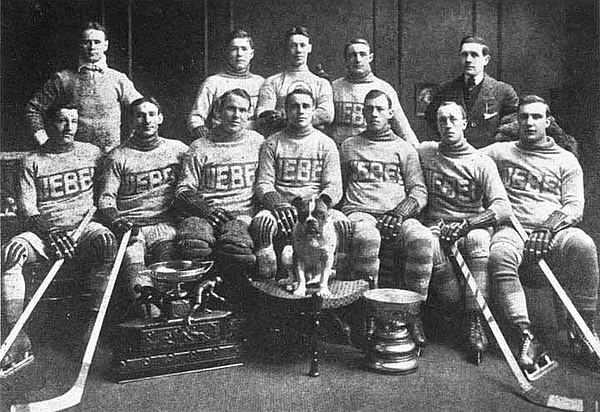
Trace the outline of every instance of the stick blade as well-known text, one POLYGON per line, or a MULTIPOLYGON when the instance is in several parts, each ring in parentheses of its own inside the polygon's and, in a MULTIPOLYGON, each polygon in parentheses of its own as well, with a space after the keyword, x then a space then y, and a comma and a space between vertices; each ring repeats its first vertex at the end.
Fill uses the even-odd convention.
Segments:
POLYGON ((78 405, 81 401, 83 393, 83 388, 76 387, 71 388, 69 391, 58 397, 42 401, 33 402, 28 404, 19 404, 11 405, 10 412, 51 412, 60 411, 78 405))

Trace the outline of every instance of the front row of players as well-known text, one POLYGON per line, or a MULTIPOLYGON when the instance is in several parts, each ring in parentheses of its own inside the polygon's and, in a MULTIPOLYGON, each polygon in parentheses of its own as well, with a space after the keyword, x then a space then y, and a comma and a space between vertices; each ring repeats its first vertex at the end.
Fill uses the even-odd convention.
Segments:
MULTIPOLYGON (((246 269, 255 264, 257 276, 272 278, 277 274, 277 255, 288 241, 298 215, 291 202, 297 197, 319 196, 329 206, 340 205, 329 211, 338 232, 338 277, 378 279, 380 248, 391 248, 403 266, 394 268, 396 286, 418 293, 423 301, 434 300, 457 314, 463 309, 464 343, 471 357, 479 357, 489 343, 473 296, 464 292, 444 249, 456 241, 486 298, 491 295, 517 333, 517 360, 523 369, 534 370, 541 348, 533 339, 520 275, 534 273, 537 260, 546 257, 588 325, 594 331, 599 275, 596 248, 591 238, 575 226, 583 214, 583 179, 578 160, 545 135, 550 109, 540 97, 527 96, 519 106, 520 141, 499 143, 477 151, 465 140, 466 116, 463 108, 452 101, 441 104, 436 116, 441 143, 425 142, 416 149, 392 132, 389 123, 394 115, 389 95, 377 90, 369 92, 363 105, 368 130, 343 142, 339 154, 334 140, 311 126, 315 100, 309 91, 297 88, 285 100, 287 127, 266 139, 245 127, 251 110, 250 96, 241 88, 227 92, 219 101, 220 124, 205 137, 194 141, 190 148, 180 142, 159 137, 158 130, 163 118, 159 104, 153 98, 142 98, 130 105, 135 126, 132 138, 112 151, 102 165, 102 178, 96 178, 101 152, 92 145, 72 141, 77 128, 77 111, 69 107, 57 107, 51 120, 54 132, 46 146, 26 157, 20 176, 19 208, 32 230, 14 237, 2 250, 2 333, 8 333, 23 311, 25 289, 22 268, 24 263, 57 257, 79 258, 91 267, 87 280, 94 295, 90 310, 97 310, 116 249, 116 236, 133 229, 121 272, 131 300, 138 298, 135 286, 152 284, 144 271, 148 253, 157 261, 178 258, 213 258, 246 269), (76 245, 68 235, 93 205, 95 180, 99 186, 97 222, 90 223, 76 245), (507 220, 513 212, 531 236, 524 243, 507 220)), ((32 359, 29 339, 23 331, 1 364, 3 369, 14 370, 32 359)), ((588 363, 590 351, 576 326, 570 323, 568 337, 588 363)), ((420 317, 408 326, 418 346, 427 345, 420 317)), ((157 317, 159 308, 139 305, 139 316, 157 317)))

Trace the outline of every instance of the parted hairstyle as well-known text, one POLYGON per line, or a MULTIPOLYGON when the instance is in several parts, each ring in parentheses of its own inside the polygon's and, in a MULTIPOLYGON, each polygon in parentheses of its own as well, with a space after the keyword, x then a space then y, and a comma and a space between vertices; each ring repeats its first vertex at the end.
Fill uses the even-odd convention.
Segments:
POLYGON ((546 107, 546 117, 552 116, 551 115, 551 113, 549 105, 546 101, 546 100, 536 95, 527 95, 519 100, 518 109, 525 105, 535 103, 543 103, 546 107))
POLYGON ((307 95, 311 98, 313 105, 315 104, 315 100, 314 96, 311 91, 301 87, 295 89, 286 96, 285 101, 285 107, 287 110, 289 103, 290 105, 291 98, 292 96, 297 95, 307 95))
POLYGON ((145 96, 147 97, 142 97, 133 101, 130 105, 129 108, 130 115, 133 116, 135 113, 136 108, 144 103, 150 103, 156 106, 158 110, 158 114, 162 114, 162 108, 161 106, 155 98, 150 96, 145 96))
POLYGON ((244 39, 248 39, 248 42, 251 48, 254 49, 254 44, 251 36, 245 30, 238 28, 236 28, 230 32, 225 40, 225 48, 229 47, 230 44, 232 40, 239 38, 244 39))
POLYGON ((218 107, 220 113, 225 107, 227 99, 231 96, 237 96, 245 99, 248 103, 248 109, 250 110, 252 106, 251 98, 247 91, 243 89, 239 88, 235 88, 226 92, 219 98, 219 102, 218 107))
POLYGON ((361 44, 366 45, 371 51, 371 47, 368 41, 362 38, 356 38, 349 40, 344 46, 343 53, 344 57, 346 57, 349 47, 354 44, 361 44))
POLYGON ((483 38, 478 36, 469 35, 464 37, 463 38, 460 43, 460 48, 462 48, 462 45, 468 43, 472 43, 479 44, 483 46, 482 51, 483 56, 489 55, 489 48, 486 42, 483 38))
POLYGON ((388 108, 392 109, 392 101, 389 95, 386 93, 382 91, 377 89, 372 89, 374 90, 369 91, 365 97, 364 102, 366 105, 367 100, 372 100, 382 96, 385 96, 387 100, 388 104, 388 108))

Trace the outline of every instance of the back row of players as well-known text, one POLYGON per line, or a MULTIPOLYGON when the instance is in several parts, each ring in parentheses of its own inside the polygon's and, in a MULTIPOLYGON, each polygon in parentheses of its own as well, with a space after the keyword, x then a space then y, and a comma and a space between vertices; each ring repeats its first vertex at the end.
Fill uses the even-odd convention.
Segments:
MULTIPOLYGON (((380 246, 389 247, 404 256, 402 267, 395 268, 396 286, 417 292, 424 302, 430 296, 457 313, 464 298, 464 342, 468 352, 478 354, 487 348, 487 340, 473 295, 464 295, 443 248, 457 241, 485 297, 493 297, 517 332, 516 351, 521 368, 534 370, 540 346, 534 341, 518 271, 523 267, 532 272, 538 259, 546 257, 590 328, 594 329, 599 277, 596 248, 590 237, 573 226, 581 220, 584 204, 582 170, 575 156, 559 147, 547 133, 549 106, 538 96, 526 96, 518 106, 519 142, 497 143, 477 151, 464 137, 470 121, 463 105, 450 100, 438 103, 434 120, 442 141, 418 143, 401 109, 394 91, 370 73, 371 52, 365 40, 351 41, 345 49, 350 74, 336 82, 354 103, 342 103, 338 111, 345 122, 333 139, 315 127, 332 120, 321 91, 331 90, 329 83, 305 69, 310 42, 305 29, 294 28, 288 36, 290 50, 299 66, 267 79, 258 92, 258 124, 279 130, 265 137, 247 127, 253 125, 253 93, 247 91, 232 73, 219 75, 235 84, 230 89, 214 92, 207 116, 192 129, 199 135, 189 148, 182 142, 159 137, 158 130, 163 118, 159 103, 151 98, 138 98, 129 105, 134 126, 132 137, 103 156, 101 148, 74 140, 79 122, 92 138, 102 123, 82 122, 82 113, 91 114, 89 105, 63 98, 47 99, 43 113, 49 140, 25 159, 20 178, 19 208, 31 230, 14 238, 3 247, 2 298, 2 331, 9 330, 22 313, 25 288, 22 265, 41 258, 76 257, 89 266, 89 285, 95 296, 91 309, 96 311, 116 249, 115 238, 133 227, 135 235, 128 246, 122 270, 131 300, 137 297, 134 286, 152 284, 144 274, 146 253, 158 260, 213 257, 244 266, 255 263, 257 276, 274 277, 278 268, 274 245, 285 241, 298 217, 291 203, 295 197, 320 196, 330 207, 340 240, 337 253, 348 263, 345 276, 378 278, 380 246), (68 234, 93 204, 96 197, 99 214, 75 245, 68 234), (530 237, 525 243, 507 221, 513 212, 525 227, 530 237), (271 97, 272 108, 261 112, 261 105, 271 97)), ((246 72, 252 52, 251 39, 238 30, 231 38, 231 71, 246 58, 246 72)), ((31 358, 31 343, 23 332, 1 366, 14 369, 31 358)), ((99 85, 103 70, 93 65, 76 73, 75 97, 82 98, 85 84, 99 85)), ((485 46, 476 38, 466 38, 461 47, 465 62, 482 57, 485 46)), ((570 325, 568 335, 585 363, 592 358, 576 326, 570 325)), ((426 346, 426 337, 419 317, 409 327, 418 346, 426 346)), ((88 36, 104 38, 104 32, 95 26, 84 31, 88 36)), ((199 102, 211 83, 210 77, 201 88, 199 102)), ((156 316, 159 310, 154 309, 138 316, 156 316)), ((498 107, 491 118, 501 116, 498 107)))

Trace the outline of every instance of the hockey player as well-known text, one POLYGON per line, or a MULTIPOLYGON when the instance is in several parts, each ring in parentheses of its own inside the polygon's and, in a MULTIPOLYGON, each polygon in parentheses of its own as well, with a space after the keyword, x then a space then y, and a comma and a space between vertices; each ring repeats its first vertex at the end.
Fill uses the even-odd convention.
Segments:
POLYGON ((215 115, 218 111, 218 100, 226 91, 238 88, 245 90, 251 96, 252 104, 251 109, 248 115, 248 128, 255 129, 255 119, 254 112, 258 100, 259 90, 264 81, 263 77, 250 72, 250 66, 254 53, 254 44, 252 39, 246 31, 237 29, 228 34, 226 51, 227 65, 225 70, 207 78, 201 85, 188 120, 188 127, 194 138, 206 138, 208 131, 219 124, 219 119, 215 115))
POLYGON ((289 93, 298 88, 302 88, 311 92, 315 99, 313 114, 311 121, 313 126, 317 127, 331 123, 334 116, 334 110, 331 86, 327 80, 317 76, 309 71, 307 63, 308 57, 312 50, 309 33, 305 27, 294 27, 286 33, 286 45, 289 62, 286 70, 280 73, 267 78, 260 90, 256 112, 258 119, 259 129, 266 136, 282 129, 285 124, 286 114, 285 102, 289 93))
MULTIPOLYGON (((549 125, 549 106, 541 97, 531 95, 524 98, 520 103, 517 116, 519 125, 520 140, 516 142, 497 143, 482 150, 496 162, 515 215, 530 236, 525 243, 512 226, 504 226, 493 236, 490 257, 490 272, 495 284, 496 299, 507 317, 521 335, 519 362, 522 368, 531 370, 535 366, 536 354, 541 352, 533 343, 525 297, 519 275, 527 273, 541 276, 535 270, 537 261, 544 257, 555 270, 557 277, 567 290, 575 306, 591 330, 595 333, 595 319, 598 296, 599 273, 596 247, 591 237, 575 226, 581 219, 584 207, 584 193, 582 169, 575 156, 558 146, 552 138, 546 135, 546 129, 549 125)), ((600 367, 598 359, 591 354, 577 326, 571 320, 567 336, 576 353, 586 365, 594 360, 596 367, 600 367)))
POLYGON ((73 101, 79 112, 79 127, 76 140, 92 143, 107 152, 120 143, 122 110, 127 108, 129 104, 141 96, 127 76, 107 66, 106 53, 109 44, 105 27, 95 22, 85 24, 81 33, 79 60, 75 66, 56 73, 46 83, 40 91, 34 95, 27 105, 25 111, 26 119, 32 135, 41 146, 48 138, 44 124, 47 110, 59 101, 73 101))
MULTIPOLYGON (((74 141, 78 123, 78 113, 75 107, 62 104, 46 111, 47 116, 45 128, 49 133, 49 140, 40 148, 25 157, 19 175, 18 208, 29 230, 13 238, 2 248, 1 309, 2 332, 8 334, 23 312, 25 289, 23 264, 56 259, 76 259, 92 292, 91 310, 98 311, 116 251, 115 237, 107 228, 93 221, 87 225, 77 243, 70 236, 70 232, 78 226, 94 203, 94 184, 95 172, 102 156, 101 149, 91 144, 74 141)), ((3 373, 10 374, 33 359, 30 340, 22 330, 0 365, 3 373)), ((0 336, 2 342, 7 336, 0 336)))
MULTIPOLYGON (((343 141, 340 154, 342 174, 344 181, 344 196, 342 202, 342 210, 354 222, 363 221, 373 227, 377 227, 383 239, 382 247, 392 247, 405 257, 404 274, 401 268, 394 268, 397 275, 397 287, 413 291, 420 295, 422 302, 426 302, 432 267, 432 235, 429 229, 424 226, 415 218, 427 202, 427 190, 416 149, 393 133, 389 123, 394 115, 392 98, 382 91, 374 89, 366 94, 363 111, 367 129, 359 135, 349 137, 343 141)), ((408 323, 415 342, 420 348, 427 344, 420 316, 408 323)))
POLYGON ((418 146, 419 142, 410 125, 401 106, 396 92, 390 84, 376 77, 371 70, 371 64, 373 57, 369 43, 363 39, 352 39, 344 46, 344 57, 347 69, 346 75, 334 81, 332 85, 335 115, 331 128, 331 135, 339 148, 343 140, 351 136, 358 135, 366 129, 366 120, 362 110, 365 97, 370 90, 381 90, 389 96, 392 102, 393 116, 390 121, 393 132, 414 146, 418 146))
MULTIPOLYGON (((436 238, 433 243, 433 270, 430 286, 430 295, 450 308, 455 308, 460 302, 462 293, 458 280, 443 250, 446 246, 458 241, 458 246, 474 276, 483 295, 487 297, 487 268, 491 235, 496 224, 505 221, 511 214, 510 204, 494 163, 489 157, 477 152, 466 140, 463 133, 466 128, 466 114, 463 108, 454 102, 443 102, 437 112, 438 130, 441 136, 441 142, 423 142, 418 150, 428 191, 428 199, 424 220, 436 238)), ((469 359, 478 364, 488 343, 474 296, 469 292, 465 297, 464 325, 465 329, 465 344, 469 359)))
MULTIPOLYGON (((146 97, 132 102, 130 110, 134 125, 134 134, 130 139, 110 152, 104 166, 103 179, 98 204, 100 214, 111 230, 118 236, 132 228, 132 236, 124 257, 122 271, 125 275, 129 297, 133 300, 137 297, 134 286, 152 286, 151 279, 141 271, 146 270, 145 261, 146 252, 150 252, 156 261, 172 260, 176 232, 174 216, 171 209, 180 168, 180 162, 188 147, 181 142, 160 137, 158 131, 163 119, 160 105, 154 98, 146 97)), ((139 313, 140 316, 158 316, 158 309, 152 305, 152 313, 139 313)))
POLYGON ((200 138, 193 142, 183 160, 181 176, 176 191, 176 201, 179 208, 189 217, 181 223, 179 236, 184 258, 209 258, 214 250, 220 264, 234 265, 240 268, 246 268, 254 263, 253 242, 249 232, 249 225, 254 214, 256 206, 253 201, 253 191, 260 147, 264 140, 263 136, 254 131, 245 129, 252 110, 251 96, 244 89, 234 89, 226 92, 221 98, 218 110, 220 123, 217 127, 209 131, 208 139, 200 138))

